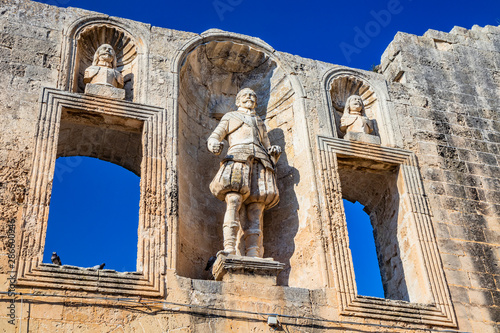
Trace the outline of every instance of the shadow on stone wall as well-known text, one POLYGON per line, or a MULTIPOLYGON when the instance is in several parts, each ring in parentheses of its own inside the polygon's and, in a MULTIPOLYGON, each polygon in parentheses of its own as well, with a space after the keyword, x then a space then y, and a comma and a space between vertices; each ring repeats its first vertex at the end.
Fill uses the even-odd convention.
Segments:
POLYGON ((278 275, 278 285, 288 286, 291 267, 290 260, 295 251, 295 243, 294 239, 297 233, 299 226, 298 210, 299 206, 298 200, 294 188, 300 181, 300 174, 298 170, 290 165, 286 151, 284 149, 286 143, 283 130, 279 128, 275 128, 269 132, 270 144, 282 146, 283 152, 278 162, 276 167, 278 187, 280 191, 280 203, 275 207, 264 213, 264 246, 265 250, 264 257, 272 257, 273 259, 285 264, 285 269, 278 275))

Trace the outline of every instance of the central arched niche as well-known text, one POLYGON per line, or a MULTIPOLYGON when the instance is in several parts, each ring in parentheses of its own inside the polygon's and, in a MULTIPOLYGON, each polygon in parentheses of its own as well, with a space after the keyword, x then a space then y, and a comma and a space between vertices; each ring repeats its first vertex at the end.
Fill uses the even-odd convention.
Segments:
MULTIPOLYGON (((189 55, 181 71, 181 93, 200 110, 205 110, 210 118, 220 119, 225 113, 235 110, 235 96, 240 89, 247 87, 254 89, 259 98, 257 111, 262 117, 266 117, 265 111, 269 109, 269 103, 271 82, 274 78, 273 87, 281 84, 285 74, 278 69, 276 63, 263 53, 246 45, 239 44, 229 41, 218 42, 214 41, 200 46, 189 55)), ((282 98, 274 93, 274 97, 281 100, 282 98)), ((289 82, 286 90, 291 90, 289 82)))
MULTIPOLYGON (((178 126, 178 155, 179 213, 176 270, 179 275, 199 279, 210 279, 210 273, 204 270, 208 259, 222 249, 222 226, 225 204, 214 197, 209 190, 209 186, 227 149, 227 143, 220 157, 208 152, 206 145, 207 139, 225 113, 236 110, 235 99, 238 90, 247 87, 252 88, 258 95, 257 112, 265 121, 272 144, 280 145, 284 151, 277 166, 277 174, 280 197, 280 204, 264 214, 264 257, 271 257, 285 264, 287 268, 279 275, 278 285, 295 285, 294 281, 314 281, 314 276, 307 276, 306 271, 314 272, 318 269, 302 269, 296 257, 304 255, 308 249, 298 251, 295 241, 299 227, 298 215, 300 195, 295 192, 300 179, 300 171, 293 167, 295 159, 294 136, 294 106, 297 98, 289 78, 279 63, 270 53, 240 41, 224 40, 215 40, 198 45, 184 58, 179 73, 178 126)), ((311 287, 307 282, 300 287, 311 287)))

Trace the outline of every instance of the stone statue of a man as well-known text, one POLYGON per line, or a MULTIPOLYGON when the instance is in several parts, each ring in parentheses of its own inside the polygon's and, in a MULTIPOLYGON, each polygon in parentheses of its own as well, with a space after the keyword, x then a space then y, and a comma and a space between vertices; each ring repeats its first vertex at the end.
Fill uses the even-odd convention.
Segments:
POLYGON ((112 86, 116 88, 123 88, 124 84, 124 80, 122 75, 116 68, 116 55, 114 50, 110 44, 102 44, 95 52, 92 65, 85 70, 84 77, 84 83, 86 84, 90 83, 92 84, 112 86))
POLYGON ((365 115, 365 110, 362 98, 357 95, 351 95, 347 100, 345 104, 344 112, 341 118, 340 125, 340 130, 345 133, 344 139, 348 140, 359 141, 370 143, 380 144, 380 137, 371 134, 374 130, 374 122, 365 115))
POLYGON ((218 126, 210 136, 207 143, 209 151, 219 156, 223 148, 223 140, 227 139, 229 146, 227 154, 221 163, 220 168, 210 185, 211 192, 219 199, 226 202, 226 209, 223 225, 224 249, 218 253, 244 255, 252 257, 263 257, 262 234, 262 225, 263 211, 276 205, 279 201, 279 194, 276 182, 275 165, 281 154, 281 147, 275 145, 271 146, 264 123, 255 112, 257 97, 255 92, 248 88, 240 90, 236 97, 237 110, 228 113, 223 116, 218 126))

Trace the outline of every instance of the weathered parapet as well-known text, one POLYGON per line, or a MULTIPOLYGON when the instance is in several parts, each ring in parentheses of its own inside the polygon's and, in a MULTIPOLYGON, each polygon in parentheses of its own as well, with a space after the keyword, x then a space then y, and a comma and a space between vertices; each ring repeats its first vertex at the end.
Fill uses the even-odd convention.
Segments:
POLYGON ((475 26, 470 30, 455 26, 450 33, 429 30, 422 36, 398 33, 383 55, 381 65, 383 74, 389 82, 389 92, 396 109, 403 139, 406 147, 416 152, 433 215, 434 226, 442 258, 460 326, 463 330, 481 331, 498 321, 499 311, 498 279, 500 272, 497 266, 500 228, 498 223, 500 208, 499 176, 500 84, 500 27, 491 26, 481 27, 475 26))
MULTIPOLYGON (((382 58, 382 73, 369 72, 303 58, 277 51, 257 38, 216 30, 197 34, 166 29, 73 8, 61 9, 26 0, 2 4, 0 116, 4 127, 0 143, 2 221, 15 221, 19 259, 26 265, 15 270, 24 276, 16 292, 39 294, 23 296, 23 308, 16 302, 16 329, 27 327, 41 331, 69 330, 80 331, 122 327, 126 331, 159 329, 201 332, 243 330, 268 331, 267 317, 277 313, 281 324, 298 331, 338 329, 368 332, 386 330, 397 332, 450 329, 483 332, 493 328, 497 313, 498 211, 498 147, 499 27, 455 29, 449 34, 431 30, 422 37, 398 33, 382 58), (148 181, 144 190, 143 246, 139 249, 138 275, 78 271, 70 272, 40 263, 50 190, 51 165, 56 155, 45 147, 56 142, 58 124, 73 128, 67 110, 101 114, 105 119, 121 116, 133 117, 147 138, 142 174, 148 181), (232 82, 251 85, 267 104, 263 108, 271 139, 285 149, 277 169, 282 202, 264 216, 264 245, 269 255, 286 264, 277 286, 210 281, 203 269, 207 259, 222 245, 217 212, 222 207, 207 189, 218 162, 207 157, 206 138, 237 91, 232 82), (394 274, 384 276, 390 300, 357 296, 341 198, 363 201, 372 211, 380 245, 391 250, 378 249, 386 270, 395 263, 394 274), (88 61, 78 55, 94 27, 104 35, 117 32, 138 50, 122 62, 129 80, 125 101, 112 101, 83 95, 79 76, 88 61), (381 145, 346 141, 339 124, 345 101, 351 93, 362 96, 368 118, 374 120, 381 145), (238 63, 235 53, 248 51, 253 61, 238 63), (205 163, 188 170, 196 162, 205 163)), ((0 259, 2 285, 9 278, 7 247, 3 247, 0 259)), ((0 326, 9 328, 7 312, 0 312, 0 326)), ((63 147, 80 148, 70 140, 63 147)))

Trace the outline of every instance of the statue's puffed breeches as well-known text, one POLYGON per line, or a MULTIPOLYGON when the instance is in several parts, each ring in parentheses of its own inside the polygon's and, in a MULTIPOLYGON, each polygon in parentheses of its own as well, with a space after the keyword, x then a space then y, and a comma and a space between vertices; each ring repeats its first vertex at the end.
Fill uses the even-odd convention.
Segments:
POLYGON ((276 177, 273 169, 264 167, 258 160, 254 159, 247 162, 240 162, 229 160, 223 162, 216 175, 210 185, 210 190, 219 200, 224 201, 227 193, 232 192, 240 193, 243 197, 243 202, 245 205, 256 202, 264 203, 266 209, 274 207, 279 201, 279 193, 276 182, 276 177))

